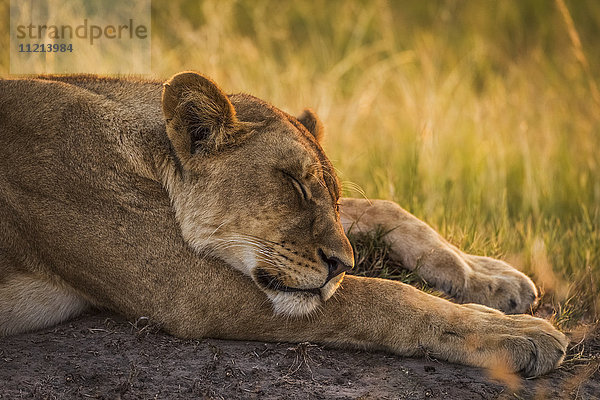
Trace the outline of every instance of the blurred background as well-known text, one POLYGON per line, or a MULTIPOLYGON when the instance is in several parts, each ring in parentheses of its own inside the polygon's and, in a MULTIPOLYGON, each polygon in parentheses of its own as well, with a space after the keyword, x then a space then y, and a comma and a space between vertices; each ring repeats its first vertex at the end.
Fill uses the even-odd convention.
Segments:
MULTIPOLYGON (((235 1, 153 0, 152 5, 152 78, 164 79, 181 70, 194 69, 212 77, 227 92, 249 92, 294 115, 306 107, 314 108, 326 126, 325 148, 338 171, 346 196, 393 199, 432 225, 456 245, 475 253, 505 258, 533 276, 555 308, 557 322, 567 324, 586 315, 596 319, 599 315, 600 233, 600 4, 597 0, 409 1, 283 1, 239 0, 235 1)), ((0 73, 8 75, 8 0, 0 1, 0 14, 4 18, 0 27, 0 73)))

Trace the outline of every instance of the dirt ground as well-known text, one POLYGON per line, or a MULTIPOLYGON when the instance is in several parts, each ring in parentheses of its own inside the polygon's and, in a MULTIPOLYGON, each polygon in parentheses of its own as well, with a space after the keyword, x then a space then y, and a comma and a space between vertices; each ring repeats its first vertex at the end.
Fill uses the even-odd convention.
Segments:
POLYGON ((298 344, 224 341, 211 339, 195 341, 177 339, 140 320, 135 324, 109 313, 92 313, 50 329, 0 339, 0 399, 57 399, 80 398, 111 399, 176 399, 199 398, 232 399, 236 398, 263 399, 511 399, 600 398, 600 360, 588 351, 600 348, 599 337, 574 347, 571 352, 581 352, 579 362, 570 362, 564 367, 542 378, 512 382, 513 388, 489 377, 485 371, 429 359, 405 358, 378 352, 330 349, 308 343, 298 344))

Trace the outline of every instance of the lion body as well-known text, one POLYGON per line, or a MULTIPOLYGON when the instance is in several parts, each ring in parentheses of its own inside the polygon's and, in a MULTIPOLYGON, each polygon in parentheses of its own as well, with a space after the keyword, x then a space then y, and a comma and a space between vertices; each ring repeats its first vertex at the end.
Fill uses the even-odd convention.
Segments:
POLYGON ((405 226, 390 236, 396 257, 411 269, 424 264, 423 275, 463 302, 476 301, 500 308, 521 311, 538 299, 529 278, 496 260, 470 258, 444 241, 423 223, 391 203, 341 199, 332 168, 318 144, 318 121, 307 113, 298 120, 249 95, 224 95, 209 81, 190 73, 172 78, 164 88, 160 82, 78 76, 0 81, 0 336, 57 324, 91 306, 107 308, 131 317, 149 316, 167 331, 177 336, 286 341, 313 341, 335 345, 382 349, 401 354, 415 354, 423 350, 450 361, 489 367, 504 359, 511 369, 533 376, 548 371, 563 360, 566 338, 544 320, 526 316, 508 316, 484 306, 455 304, 392 281, 344 276, 343 272, 352 266, 352 251, 342 228, 367 230, 379 225, 405 226))
MULTIPOLYGON (((116 304, 112 293, 126 281, 110 273, 112 269, 128 270, 127 279, 141 280, 146 275, 140 269, 150 260, 171 257, 175 236, 162 231, 153 241, 142 230, 136 232, 134 220, 150 224, 157 229, 169 229, 169 220, 162 216, 171 213, 169 202, 158 183, 146 178, 150 172, 145 161, 152 158, 151 147, 157 140, 151 136, 152 129, 161 129, 160 85, 144 85, 117 100, 110 100, 103 95, 59 82, 36 80, 32 81, 2 81, 2 126, 0 166, 1 170, 0 241, 5 259, 0 261, 0 276, 16 281, 36 278, 48 285, 65 288, 93 304, 117 308, 131 315, 134 305, 125 299, 122 304, 116 304), (87 279, 91 270, 107 271, 100 285, 95 285, 87 279), (155 105, 139 110, 132 106, 135 93, 142 98, 141 104, 155 105), (136 242, 148 244, 143 251, 131 247, 136 242), (141 122, 136 111, 145 113, 149 117, 141 122), (143 131, 150 133, 145 139, 143 131), (85 287, 85 291, 75 289, 85 287)), ((91 82, 100 89, 111 81, 91 82)), ((135 308, 151 301, 137 298, 135 308)), ((39 312, 41 318, 48 314, 42 308, 39 312)), ((46 299, 45 304, 53 304, 52 299, 46 299)), ((41 290, 41 296, 51 291, 41 290)))

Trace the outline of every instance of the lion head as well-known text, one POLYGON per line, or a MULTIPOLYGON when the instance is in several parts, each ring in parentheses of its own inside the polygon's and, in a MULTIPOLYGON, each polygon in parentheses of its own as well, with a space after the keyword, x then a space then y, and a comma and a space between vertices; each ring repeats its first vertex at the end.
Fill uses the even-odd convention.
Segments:
POLYGON ((344 233, 339 216, 340 186, 333 168, 318 142, 322 131, 320 122, 310 110, 295 118, 252 96, 241 94, 227 96, 210 80, 194 72, 184 72, 174 76, 164 84, 162 106, 171 147, 170 154, 160 168, 184 238, 198 253, 216 256, 251 277, 256 284, 271 300, 276 313, 292 316, 308 314, 335 292, 345 274, 354 265, 352 248, 344 233))

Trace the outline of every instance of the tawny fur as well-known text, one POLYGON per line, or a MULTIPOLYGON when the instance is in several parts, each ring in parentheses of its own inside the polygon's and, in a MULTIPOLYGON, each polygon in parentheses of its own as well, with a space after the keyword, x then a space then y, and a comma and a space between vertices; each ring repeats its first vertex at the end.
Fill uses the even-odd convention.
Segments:
POLYGON ((132 318, 146 316, 161 324, 166 331, 181 337, 211 337, 273 341, 302 341, 385 350, 405 355, 427 352, 440 359, 483 367, 494 367, 501 361, 510 369, 535 377, 556 367, 564 357, 567 339, 546 321, 526 315, 507 315, 480 305, 451 303, 397 282, 348 276, 338 273, 352 266, 353 254, 343 228, 367 231, 383 224, 395 258, 462 302, 478 302, 510 312, 523 312, 538 300, 535 288, 528 278, 501 261, 467 255, 445 241, 432 229, 393 203, 339 198, 339 187, 332 167, 318 143, 322 128, 313 112, 307 111, 298 120, 249 95, 226 95, 209 79, 190 72, 173 76, 164 87, 160 82, 78 76, 0 81, 0 336, 40 328, 73 316, 90 305, 108 308, 132 318))

